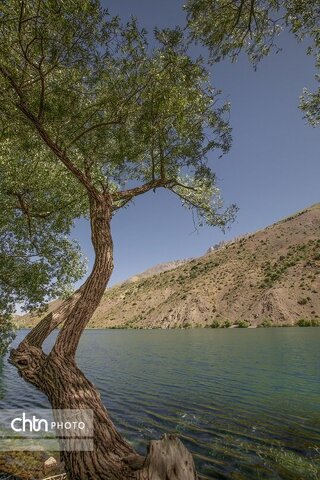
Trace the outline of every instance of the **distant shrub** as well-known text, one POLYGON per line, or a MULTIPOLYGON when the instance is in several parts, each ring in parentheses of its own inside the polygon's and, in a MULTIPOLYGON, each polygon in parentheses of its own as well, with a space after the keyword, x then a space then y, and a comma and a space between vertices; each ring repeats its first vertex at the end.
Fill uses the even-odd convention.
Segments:
POLYGON ((297 326, 302 327, 313 327, 320 326, 320 320, 319 318, 309 319, 303 319, 303 318, 299 320, 298 321, 296 324, 297 326))
POLYGON ((250 324, 248 321, 244 320, 239 320, 237 324, 238 328, 247 328, 251 325, 250 324))
POLYGON ((260 326, 266 328, 272 327, 273 325, 272 321, 270 320, 272 319, 265 319, 261 322, 260 326))
POLYGON ((299 305, 303 305, 307 304, 308 301, 307 298, 302 298, 297 301, 297 302, 299 305))
POLYGON ((213 321, 210 326, 212 328, 219 328, 220 326, 220 322, 217 320, 213 320, 213 321))

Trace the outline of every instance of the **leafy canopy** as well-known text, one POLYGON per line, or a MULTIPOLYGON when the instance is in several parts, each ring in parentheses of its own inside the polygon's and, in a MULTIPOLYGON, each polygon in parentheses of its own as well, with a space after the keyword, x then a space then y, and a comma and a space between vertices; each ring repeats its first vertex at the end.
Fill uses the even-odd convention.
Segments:
POLYGON ((135 19, 123 26, 117 17, 110 17, 96 0, 27 0, 7 0, 0 4, 0 100, 0 200, 2 207, 0 214, 0 311, 10 311, 18 301, 28 309, 41 306, 43 302, 62 294, 83 274, 83 264, 78 245, 70 241, 69 235, 75 219, 89 214, 89 198, 93 191, 110 192, 113 212, 127 205, 134 197, 152 189, 163 187, 178 195, 184 205, 197 213, 200 222, 224 227, 234 214, 234 206, 222 212, 220 192, 207 160, 207 152, 216 149, 223 153, 229 150, 231 139, 227 118, 229 105, 218 105, 218 92, 211 85, 201 59, 193 59, 188 55, 182 32, 178 29, 155 31, 152 48, 148 43, 147 33, 139 28, 135 19))
MULTIPOLYGON (((188 14, 188 22, 193 38, 200 41, 209 48, 211 61, 218 61, 228 56, 234 61, 242 50, 247 53, 254 66, 273 50, 278 50, 276 42, 279 34, 287 29, 300 41, 306 39, 308 43, 307 54, 315 56, 317 72, 320 67, 320 0, 298 0, 196 0, 188 0, 185 8, 188 14)), ((300 105, 310 123, 314 126, 320 122, 320 87, 316 92, 311 93, 304 89, 300 105)), ((320 76, 318 72, 315 78, 319 84, 320 76)))

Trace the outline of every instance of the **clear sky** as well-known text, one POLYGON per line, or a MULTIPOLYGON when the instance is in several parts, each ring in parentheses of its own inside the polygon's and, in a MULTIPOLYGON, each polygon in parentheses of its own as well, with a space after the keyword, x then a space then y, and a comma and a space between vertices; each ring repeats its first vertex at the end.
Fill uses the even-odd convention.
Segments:
MULTIPOLYGON (((298 108, 299 97, 303 87, 314 88, 314 59, 305 55, 305 45, 297 43, 291 35, 285 33, 278 42, 284 48, 281 53, 272 55, 262 61, 255 72, 246 57, 241 57, 235 65, 226 60, 210 68, 213 86, 222 89, 222 98, 231 101, 231 125, 233 129, 233 145, 230 153, 218 160, 216 152, 209 156, 210 162, 217 174, 226 205, 236 203, 240 209, 235 222, 225 235, 217 228, 204 227, 195 232, 190 212, 180 206, 178 198, 166 191, 160 191, 137 198, 134 204, 114 217, 112 224, 115 249, 115 267, 111 283, 116 283, 159 263, 202 255, 212 245, 222 240, 259 229, 303 208, 320 201, 320 156, 319 152, 320 130, 307 124, 298 108)), ((111 14, 118 14, 126 21, 132 13, 138 18, 139 24, 151 32, 154 26, 173 26, 184 23, 183 2, 176 0, 106 0, 102 3, 108 8, 111 14)), ((84 221, 78 221, 73 236, 79 240, 91 264, 92 254, 88 224, 84 221)))

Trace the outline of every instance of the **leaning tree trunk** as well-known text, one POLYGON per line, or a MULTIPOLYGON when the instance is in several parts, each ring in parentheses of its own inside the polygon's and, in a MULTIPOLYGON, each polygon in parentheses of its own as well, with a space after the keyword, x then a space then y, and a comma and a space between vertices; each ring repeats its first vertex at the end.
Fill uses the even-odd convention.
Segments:
POLYGON ((117 431, 108 414, 95 387, 78 368, 75 361, 75 355, 82 332, 99 304, 112 272, 113 266, 113 257, 112 240, 110 231, 111 207, 110 197, 105 193, 96 198, 90 198, 90 206, 92 241, 95 252, 95 262, 92 272, 82 287, 69 298, 55 311, 46 316, 26 337, 16 350, 11 351, 10 360, 18 369, 20 375, 28 382, 33 384, 47 396, 53 409, 65 409, 92 410, 94 414, 94 447, 92 451, 61 451, 61 457, 70 480, 195 480, 197 476, 191 454, 175 436, 165 435, 161 440, 150 442, 147 457, 139 456, 117 431), (42 349, 43 342, 54 329, 63 322, 63 326, 50 353, 46 355, 42 349))

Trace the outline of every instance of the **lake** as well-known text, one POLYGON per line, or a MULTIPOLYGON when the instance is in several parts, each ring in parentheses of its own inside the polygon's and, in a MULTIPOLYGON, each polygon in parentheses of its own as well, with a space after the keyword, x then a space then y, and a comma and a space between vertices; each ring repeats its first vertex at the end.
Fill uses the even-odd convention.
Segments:
MULTIPOLYGON (((193 454, 199 471, 205 479, 234 479, 238 480, 257 479, 320 479, 320 328, 270 328, 264 329, 129 330, 89 330, 84 333, 78 352, 78 363, 89 378, 100 390, 103 400, 119 430, 143 453, 147 442, 166 432, 176 432, 193 454)), ((19 378, 15 368, 5 362, 0 371, 0 408, 12 408, 49 407, 46 398, 34 388, 19 378)), ((19 331, 15 345, 27 332, 19 331)), ((50 338, 45 347, 50 346, 50 338)))

